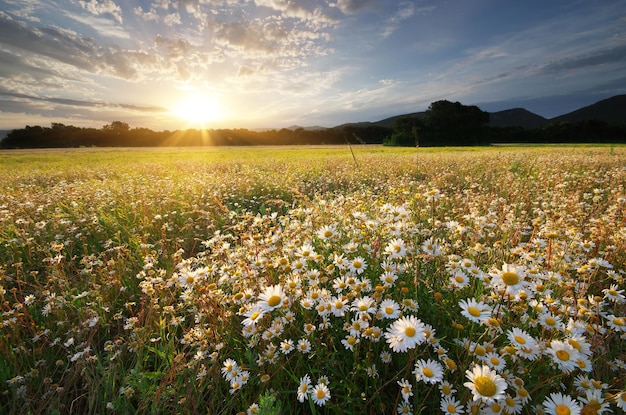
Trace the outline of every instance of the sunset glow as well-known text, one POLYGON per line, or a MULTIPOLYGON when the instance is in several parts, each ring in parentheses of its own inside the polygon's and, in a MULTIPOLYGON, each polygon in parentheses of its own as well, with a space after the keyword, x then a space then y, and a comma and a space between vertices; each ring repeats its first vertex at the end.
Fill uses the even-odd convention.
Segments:
POLYGON ((332 127, 349 122, 378 121, 393 116, 426 110, 431 103, 440 100, 456 101, 492 112, 522 107, 548 119, 625 92, 624 1, 604 2, 601 8, 594 2, 560 0, 512 2, 476 0, 445 2, 430 0, 298 0, 290 1, 250 0, 244 1, 0 0, 0 130, 56 123, 95 128, 117 121, 157 130, 205 126, 209 128, 283 128, 294 125, 332 127))
POLYGON ((222 121, 226 115, 224 108, 216 98, 207 95, 197 94, 192 94, 181 99, 172 109, 172 115, 189 123, 188 128, 207 128, 213 123, 222 121))

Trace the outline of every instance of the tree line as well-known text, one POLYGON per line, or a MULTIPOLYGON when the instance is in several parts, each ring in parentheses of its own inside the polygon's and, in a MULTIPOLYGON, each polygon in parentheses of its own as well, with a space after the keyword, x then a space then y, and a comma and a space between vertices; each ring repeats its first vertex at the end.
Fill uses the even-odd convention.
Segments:
POLYGON ((52 122, 51 127, 29 126, 11 131, 0 143, 0 149, 27 148, 102 147, 201 146, 299 145, 348 144, 382 144, 392 146, 471 146, 503 143, 626 143, 626 124, 609 124, 596 120, 586 120, 577 122, 552 124, 532 129, 520 127, 489 127, 489 114, 476 106, 467 106, 460 103, 441 100, 432 103, 426 112, 417 115, 397 118, 392 128, 375 124, 361 125, 348 125, 320 130, 306 130, 302 128, 259 131, 244 129, 227 129, 156 131, 145 128, 131 128, 127 123, 115 121, 100 128, 84 128, 52 122))
POLYGON ((244 129, 213 129, 201 130, 193 129, 170 131, 155 131, 145 128, 132 128, 125 122, 115 121, 100 128, 83 128, 54 122, 51 127, 31 126, 11 131, 0 143, 0 148, 8 149, 23 148, 40 148, 101 147, 197 146, 295 145, 338 144, 380 144, 389 133, 390 129, 374 125, 365 127, 349 126, 320 130, 306 130, 302 128, 259 131, 244 129))
POLYGON ((426 112, 418 115, 403 117, 396 120, 391 134, 383 140, 383 144, 393 146, 465 146, 486 145, 500 143, 626 143, 626 123, 612 124, 597 120, 588 120, 554 123, 532 129, 520 127, 489 127, 489 113, 481 110, 476 106, 467 106, 460 103, 443 100, 432 103, 426 112))

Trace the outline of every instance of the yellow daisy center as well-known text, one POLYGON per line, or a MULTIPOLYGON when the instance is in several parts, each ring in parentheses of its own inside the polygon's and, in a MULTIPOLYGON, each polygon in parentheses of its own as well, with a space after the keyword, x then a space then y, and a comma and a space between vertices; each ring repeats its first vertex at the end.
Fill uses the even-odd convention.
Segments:
POLYGON ((563 350, 559 350, 555 352, 557 358, 563 361, 568 361, 570 357, 570 355, 567 351, 563 350))
POLYGON ((459 283, 460 283, 464 282, 464 278, 460 276, 456 275, 458 276, 455 276, 455 281, 459 283))
POLYGON ((613 320, 613 324, 617 325, 618 326, 624 326, 625 324, 624 319, 622 318, 616 318, 614 319, 613 320))
POLYGON ((456 407, 454 405, 450 404, 447 407, 447 411, 452 414, 457 413, 456 407))
POLYGON ((405 334, 407 337, 411 337, 415 336, 416 332, 415 328, 411 326, 405 328, 405 334))
POLYGON ((490 360, 491 363, 495 366, 499 365, 500 362, 498 358, 496 357, 491 357, 490 360))
POLYGON ((187 276, 185 280, 187 284, 193 284, 194 282, 194 276, 190 276, 192 275, 188 276, 187 276))
POLYGON ((271 307, 275 307, 279 305, 281 301, 281 297, 277 295, 273 295, 275 296, 271 296, 268 300, 268 305, 271 307))
POLYGON ((556 324, 556 320, 555 319, 551 317, 547 317, 545 320, 545 323, 550 326, 554 326, 556 324))
POLYGON ((476 389, 479 394, 486 397, 490 397, 495 395, 497 390, 495 382, 487 376, 479 376, 474 379, 474 385, 476 389))
POLYGON ((321 400, 322 399, 325 397, 325 393, 324 390, 317 390, 316 395, 317 398, 321 400))
POLYGON ((524 337, 517 335, 515 336, 514 337, 515 341, 520 344, 526 344, 526 341, 524 337))
POLYGON ((434 372, 431 369, 427 367, 424 367, 422 371, 423 375, 430 378, 434 376, 434 372))
POLYGON ((386 307, 385 309, 385 313, 388 314, 392 315, 394 311, 393 307, 386 307))
POLYGON ((352 336, 349 336, 347 340, 348 344, 353 345, 356 343, 356 338, 352 336))
POLYGON ((505 284, 510 286, 518 284, 519 280, 519 277, 516 273, 512 272, 504 272, 502 275, 502 280, 505 284))
POLYGON ((557 405, 555 409, 555 413, 558 415, 569 415, 571 414, 571 410, 565 405, 557 405))
POLYGON ((479 309, 475 307, 468 307, 468 309, 467 310, 470 315, 475 317, 479 317, 481 313, 479 309))
POLYGON ((257 311, 253 312, 250 316, 250 319, 253 320, 254 320, 259 316, 259 312, 255 312, 257 311))

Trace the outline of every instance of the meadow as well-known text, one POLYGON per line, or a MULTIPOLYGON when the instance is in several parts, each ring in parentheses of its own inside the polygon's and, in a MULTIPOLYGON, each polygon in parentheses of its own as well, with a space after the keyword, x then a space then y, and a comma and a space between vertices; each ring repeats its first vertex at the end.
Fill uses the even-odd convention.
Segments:
POLYGON ((626 401, 626 146, 563 146, 424 149, 369 146, 308 147, 28 150, 0 151, 0 414, 292 414, 581 414, 624 413, 626 401))

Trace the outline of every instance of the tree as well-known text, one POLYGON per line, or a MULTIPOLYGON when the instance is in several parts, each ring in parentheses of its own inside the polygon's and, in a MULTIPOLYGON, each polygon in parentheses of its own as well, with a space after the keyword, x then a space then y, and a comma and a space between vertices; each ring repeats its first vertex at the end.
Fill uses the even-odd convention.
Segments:
POLYGON ((424 120, 424 124, 419 132, 421 137, 422 145, 479 145, 487 143, 487 125, 489 121, 489 113, 481 110, 476 106, 465 106, 458 102, 452 102, 445 100, 441 100, 432 103, 426 112, 424 120))

